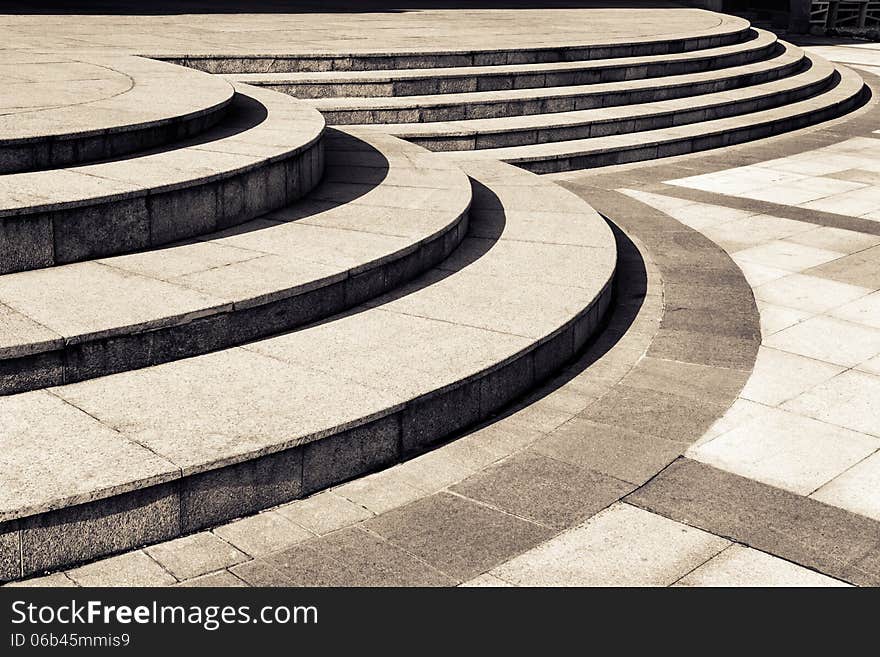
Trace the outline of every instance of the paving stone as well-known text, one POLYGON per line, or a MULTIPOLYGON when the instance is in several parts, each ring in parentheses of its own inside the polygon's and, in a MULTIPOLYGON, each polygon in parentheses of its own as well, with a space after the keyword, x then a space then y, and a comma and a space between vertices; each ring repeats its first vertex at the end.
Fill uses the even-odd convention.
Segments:
POLYGON ((777 406, 845 371, 842 367, 779 350, 766 347, 761 347, 751 376, 740 394, 744 398, 770 406, 777 406))
POLYGON ((828 380, 783 404, 783 408, 823 421, 880 438, 880 376, 850 370, 828 380))
POLYGON ((748 375, 741 371, 663 359, 649 356, 640 360, 638 364, 624 379, 626 386, 660 392, 666 392, 695 400, 704 400, 722 404, 730 403, 741 389, 748 375))
POLYGON ((394 545, 362 529, 348 528, 265 558, 259 565, 235 567, 232 571, 246 581, 257 584, 266 576, 277 582, 279 577, 286 586, 438 586, 452 584, 452 580, 394 545), (263 564, 273 569, 259 574, 263 564))
POLYGON ((514 555, 532 547, 552 535, 548 529, 447 493, 438 493, 366 522, 365 527, 397 546, 459 581, 470 579, 514 555))
POLYGON ((409 477, 398 468, 391 468, 387 470, 354 480, 344 485, 334 489, 334 493, 354 504, 365 509, 372 514, 379 514, 404 505, 423 496, 424 491, 412 485, 409 477))
POLYGON ((681 459, 626 499, 629 503, 720 535, 808 568, 858 585, 876 585, 880 580, 880 535, 876 521, 770 486, 687 459, 681 459))
POLYGON ((512 587, 513 585, 499 578, 487 573, 470 580, 459 585, 461 587, 465 587, 474 588, 478 587, 489 588, 493 588, 512 587))
POLYGON ((228 571, 222 570, 217 572, 204 575, 187 580, 177 585, 181 587, 244 587, 248 585, 245 582, 228 571))
POLYGON ((267 511, 232 522, 214 529, 213 533, 243 552, 251 556, 257 556, 283 549, 313 537, 311 533, 286 518, 282 514, 272 511, 267 511))
POLYGON ((872 328, 880 329, 880 292, 875 292, 849 303, 838 307, 829 312, 829 315, 836 318, 868 326, 872 328))
POLYGON ((717 554, 730 544, 727 540, 619 502, 577 527, 563 533, 544 544, 494 569, 490 573, 519 586, 667 586, 717 554))
POLYGON ((624 384, 614 388, 607 395, 587 409, 580 417, 601 424, 616 426, 624 430, 680 442, 696 439, 708 426, 724 412, 725 406, 661 391, 633 388, 624 384))
POLYGON ((649 349, 649 355, 659 358, 700 364, 709 366, 743 370, 748 371, 752 367, 759 342, 758 338, 747 338, 706 333, 684 329, 670 329, 661 327, 649 349))
POLYGON ((248 559, 246 555, 210 532, 202 532, 146 548, 145 552, 181 581, 185 580, 242 562, 248 559))
POLYGON ((686 449, 688 442, 678 442, 623 430, 616 426, 600 424, 579 418, 575 418, 536 443, 532 448, 535 452, 590 470, 600 472, 635 485, 641 485, 674 460, 686 449))
POLYGON ((855 300, 868 294, 873 290, 865 287, 847 284, 812 275, 794 274, 762 285, 754 291, 757 299, 771 303, 814 313, 823 313, 843 304, 855 300))
POLYGON ((58 588, 64 587, 66 588, 79 586, 62 572, 40 577, 36 577, 20 581, 7 583, 3 586, 14 587, 35 587, 58 588))
POLYGON ((104 587, 115 586, 134 587, 157 586, 170 586, 179 581, 158 563, 144 552, 139 550, 95 562, 66 572, 67 576, 77 584, 81 586, 93 586, 104 587))
POLYGON ((853 367, 871 359, 880 352, 880 330, 826 316, 815 316, 773 334, 764 341, 766 346, 837 365, 847 367, 853 367), (831 335, 836 336, 834 340, 828 339, 831 335))
POLYGON ((843 582, 823 575, 751 548, 734 544, 676 582, 674 586, 729 587, 770 587, 835 587, 848 586, 843 582))
POLYGON ((322 535, 359 522, 374 516, 372 512, 361 506, 332 491, 325 491, 308 498, 300 500, 278 507, 275 512, 313 533, 322 535))
POLYGON ((687 456, 720 468, 804 495, 809 494, 880 447, 880 439, 780 410, 772 409, 759 418, 742 424, 711 440, 688 450, 687 456))
POLYGON ((596 513, 631 491, 633 486, 608 476, 532 452, 525 452, 513 456, 472 476, 451 488, 453 492, 540 524, 560 529, 574 524, 596 513))

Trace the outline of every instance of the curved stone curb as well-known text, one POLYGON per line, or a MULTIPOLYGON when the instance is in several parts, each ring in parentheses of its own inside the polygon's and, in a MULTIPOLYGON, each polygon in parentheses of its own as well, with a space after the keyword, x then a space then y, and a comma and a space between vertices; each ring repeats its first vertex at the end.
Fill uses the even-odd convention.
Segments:
MULTIPOLYGON (((738 363, 737 370, 718 364, 713 347, 726 342, 725 329, 735 326, 731 314, 702 334, 703 353, 681 353, 666 336, 677 330, 695 269, 713 266, 729 273, 722 278, 729 293, 748 288, 734 264, 714 244, 662 214, 618 193, 578 189, 610 213, 616 210, 619 223, 645 241, 637 248, 620 232, 615 297, 605 325, 583 353, 564 372, 484 426, 410 461, 265 513, 213 529, 214 540, 228 541, 245 553, 211 569, 230 568, 191 580, 192 585, 228 585, 230 581, 255 585, 450 585, 470 579, 593 515, 638 488, 675 460, 731 402, 748 374, 752 353, 743 342, 726 349, 726 364, 738 363), (678 253, 696 248, 700 263, 679 266, 678 253), (253 530, 270 525, 268 545, 253 540, 253 530)), ((165 549, 147 548, 149 558, 165 564, 165 549)), ((92 576, 101 577, 101 561, 87 567, 92 576)), ((102 583, 114 583, 108 569, 102 583)))
POLYGON ((392 97, 492 91, 514 88, 527 89, 592 84, 674 75, 705 70, 708 59, 719 68, 762 59, 776 50, 776 38, 771 33, 752 31, 743 40, 722 48, 640 57, 615 57, 608 59, 508 65, 455 67, 435 69, 428 68, 373 70, 351 72, 232 74, 230 79, 272 89, 300 98, 315 98, 392 97))
POLYGON ((145 249, 237 225, 289 204, 312 190, 319 180, 324 167, 321 137, 325 124, 318 112, 282 94, 241 87, 230 107, 226 122, 214 132, 205 133, 193 144, 136 157, 56 170, 10 174, 0 177, 0 273, 10 273, 145 249))
MULTIPOLYGON (((234 96, 234 89, 228 82, 193 70, 131 56, 91 56, 84 60, 80 57, 73 63, 96 66, 130 78, 132 86, 128 91, 108 98, 85 103, 16 112, 0 116, 0 174, 62 167, 129 154, 194 137, 220 122, 234 96)), ((54 63, 45 65, 50 73, 54 63)))
POLYGON ((457 247, 466 233, 471 184, 456 166, 424 160, 422 148, 378 133, 364 136, 367 142, 332 129, 325 138, 327 166, 325 181, 299 203, 228 232, 205 236, 197 242, 145 253, 4 276, 0 279, 0 303, 8 307, 7 320, 20 326, 0 349, 0 395, 65 384, 223 349, 317 321, 396 288, 446 259, 457 247), (201 256, 215 268, 174 279, 170 263, 181 260, 190 263, 201 256), (386 217, 395 205, 412 217, 410 225, 392 226, 386 217), (136 314, 129 306, 121 310, 112 301, 140 297, 144 301, 136 314), (78 331, 63 329, 69 316, 77 316, 78 331), (352 170, 351 161, 358 157, 373 165, 352 170), (70 292, 47 307, 46 295, 63 295, 55 289, 70 292), (376 184, 353 183, 358 171, 376 184), (347 240, 333 254, 327 248, 333 240, 347 240), (91 289, 79 296, 84 280, 91 289))
POLYGON ((18 474, 20 486, 7 491, 2 532, 18 543, 19 573, 31 573, 166 539, 305 495, 404 458, 486 417, 551 375, 590 339, 608 305, 614 268, 614 246, 609 228, 582 199, 500 162, 468 167, 475 188, 470 237, 449 260, 413 284, 334 321, 216 353, 44 391, 8 396, 0 402, 17 421, 3 467, 18 474), (541 276, 526 274, 537 252, 545 264, 541 276), (115 471, 95 470, 108 459, 116 459, 115 471), (84 443, 79 450, 69 443, 68 430, 84 443), (551 196, 553 211, 541 213, 551 196), (42 458, 28 451, 39 444, 42 458), (542 199, 536 200, 534 185, 541 187, 542 199))
POLYGON ((156 55, 154 58, 217 74, 234 72, 261 73, 302 71, 345 71, 497 65, 655 55, 705 49, 735 43, 745 38, 750 24, 742 19, 725 15, 712 34, 696 36, 680 36, 658 40, 651 37, 629 37, 623 42, 592 43, 504 49, 466 50, 399 50, 384 52, 297 53, 293 54, 274 53, 241 55, 237 54, 206 54, 156 55))

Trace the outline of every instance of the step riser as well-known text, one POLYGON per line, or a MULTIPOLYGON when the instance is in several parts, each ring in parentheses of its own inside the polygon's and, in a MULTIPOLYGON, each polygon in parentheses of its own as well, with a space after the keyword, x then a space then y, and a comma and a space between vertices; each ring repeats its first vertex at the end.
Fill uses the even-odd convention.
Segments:
POLYGON ((286 295, 282 290, 272 301, 237 305, 244 306, 175 326, 69 344, 62 349, 0 361, 0 396, 65 384, 172 361, 234 346, 283 332, 336 314, 398 287, 443 261, 456 249, 466 233, 468 223, 466 212, 445 230, 413 249, 408 249, 387 259, 377 266, 303 293, 286 295))
POLYGON ((368 110, 322 110, 325 120, 332 125, 403 123, 421 123, 542 114, 655 102, 676 98, 687 97, 729 90, 762 83, 786 77, 803 69, 805 62, 801 60, 770 70, 725 78, 659 87, 642 88, 611 93, 586 92, 582 94, 533 99, 496 101, 487 103, 455 104, 435 107, 368 110))
POLYGON ((659 129, 728 117, 772 108, 805 99, 821 92, 830 85, 830 77, 795 90, 704 108, 697 107, 691 110, 667 113, 633 119, 629 118, 589 123, 583 125, 499 133, 484 133, 462 137, 430 136, 419 136, 405 137, 410 141, 433 151, 440 152, 487 149, 599 137, 659 129))
POLYGON ((596 331, 611 301, 610 281, 591 305, 545 342, 497 368, 482 373, 458 385, 410 402, 405 408, 366 424, 311 443, 210 471, 91 502, 0 524, 0 563, 16 564, 7 571, 17 577, 62 567, 182 535, 305 496, 394 463, 492 415, 542 381, 570 360, 596 331))
POLYGON ((314 72, 384 70, 504 65, 577 61, 618 57, 632 57, 671 54, 725 46, 743 41, 751 34, 747 29, 726 34, 666 41, 600 46, 451 53, 427 53, 396 55, 335 55, 251 57, 218 56, 157 57, 157 59, 216 74, 314 72))
POLYGON ((613 66, 599 68, 541 73, 510 73, 498 75, 468 76, 464 73, 453 77, 377 82, 331 83, 289 83, 251 82, 256 85, 305 99, 348 97, 393 97, 538 88, 605 83, 695 73, 752 63, 772 56, 781 50, 777 43, 761 48, 712 58, 694 59, 678 62, 661 62, 639 65, 613 66))
POLYGON ((852 111, 864 103, 870 94, 865 86, 861 92, 835 105, 813 112, 786 118, 782 120, 745 126, 737 130, 705 135, 697 139, 685 139, 668 141, 664 143, 592 154, 587 154, 555 159, 510 162, 527 170, 540 174, 603 167, 681 155, 739 144, 773 136, 800 129, 839 117, 852 111))
POLYGON ((194 137, 222 122, 232 98, 227 102, 203 114, 147 128, 105 133, 96 135, 61 139, 35 140, 7 145, 0 143, 0 174, 5 174, 69 166, 136 153, 194 137))
POLYGON ((319 182, 324 170, 323 143, 319 140, 282 158, 265 162, 223 178, 164 192, 146 193, 108 202, 58 210, 16 214, 0 218, 0 274, 16 272, 93 259, 154 247, 234 226, 290 204, 312 190, 319 182))

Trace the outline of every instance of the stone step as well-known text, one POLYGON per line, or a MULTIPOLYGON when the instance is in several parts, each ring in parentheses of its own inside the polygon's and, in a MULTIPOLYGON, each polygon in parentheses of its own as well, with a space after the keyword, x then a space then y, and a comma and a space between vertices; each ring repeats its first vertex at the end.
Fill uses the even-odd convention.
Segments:
POLYGON ((649 103, 547 114, 442 122, 381 125, 376 129, 411 141, 434 151, 467 150, 503 147, 595 137, 665 128, 767 109, 807 98, 827 88, 834 80, 834 67, 827 61, 819 60, 798 74, 761 84, 692 97, 676 98, 649 103))
POLYGON ((316 186, 324 167, 320 140, 325 121, 313 108, 282 94, 241 84, 221 123, 188 142, 138 156, 60 169, 0 175, 0 273, 22 271, 113 255, 153 247, 237 225, 296 200, 316 186))
POLYGON ((397 50, 378 51, 367 48, 360 51, 283 54, 279 53, 255 54, 159 54, 155 58, 216 74, 385 70, 473 66, 486 66, 599 59, 667 54, 706 49, 735 43, 749 38, 749 22, 732 16, 720 16, 719 24, 706 33, 658 39, 654 36, 627 35, 623 38, 611 36, 606 42, 560 44, 547 47, 502 48, 471 50, 397 50))
POLYGON ((685 74, 605 83, 478 92, 452 93, 419 96, 310 99, 306 101, 322 112, 328 123, 338 125, 434 122, 554 113, 629 104, 655 102, 672 98, 689 97, 766 82, 793 74, 806 65, 802 50, 789 45, 777 44, 775 54, 766 59, 737 66, 685 74))
POLYGON ((751 31, 748 39, 721 47, 677 53, 634 57, 614 57, 609 59, 487 66, 463 66, 434 69, 408 69, 386 70, 231 74, 228 79, 268 88, 301 98, 364 97, 389 97, 489 91, 591 84, 683 74, 744 64, 767 58, 776 51, 776 37, 772 33, 751 31))
POLYGON ((500 163, 467 163, 474 192, 468 236, 450 258, 400 290, 327 322, 243 346, 83 382, 0 398, 0 413, 8 421, 0 437, 0 559, 4 578, 18 577, 177 536, 295 498, 390 464, 494 413, 569 361, 595 330, 607 306, 616 259, 615 239, 603 219, 579 198, 551 182, 500 163))
POLYGON ((444 153, 438 155, 464 159, 493 159, 512 163, 536 173, 552 173, 570 170, 614 165, 678 155, 737 144, 795 130, 838 117, 858 107, 867 99, 869 92, 860 76, 849 69, 838 67, 833 86, 816 96, 770 109, 663 129, 600 137, 508 147, 444 153))
POLYGON ((234 88, 227 81, 190 69, 128 55, 101 56, 90 55, 86 58, 49 57, 60 61, 19 64, 10 74, 19 76, 14 83, 5 84, 0 106, 0 174, 60 167, 124 155, 190 138, 203 132, 220 121, 233 98, 234 88))
POLYGON ((0 276, 0 395, 21 392, 165 362, 239 344, 322 319, 403 284, 446 258, 464 237, 472 189, 466 176, 454 165, 402 140, 372 132, 360 136, 330 130, 325 137, 326 167, 322 184, 300 201, 235 228, 157 250, 0 276))

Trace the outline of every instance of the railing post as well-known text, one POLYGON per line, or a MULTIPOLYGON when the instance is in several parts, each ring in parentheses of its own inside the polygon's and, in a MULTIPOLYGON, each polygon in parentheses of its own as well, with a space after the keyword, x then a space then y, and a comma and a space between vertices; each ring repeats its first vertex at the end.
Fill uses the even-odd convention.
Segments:
POLYGON ((836 27, 837 22, 838 18, 839 0, 829 0, 828 12, 826 18, 826 28, 828 29, 836 27))
POLYGON ((795 34, 805 34, 809 32, 810 18, 810 12, 812 3, 811 0, 789 0, 789 11, 788 32, 795 34))
POLYGON ((860 29, 865 27, 866 23, 869 2, 865 1, 861 3, 859 11, 858 26, 860 29))

